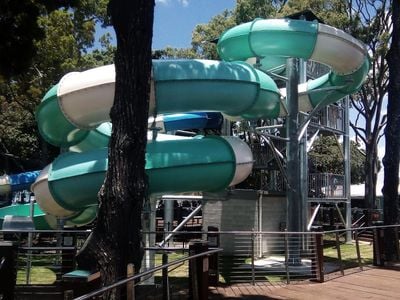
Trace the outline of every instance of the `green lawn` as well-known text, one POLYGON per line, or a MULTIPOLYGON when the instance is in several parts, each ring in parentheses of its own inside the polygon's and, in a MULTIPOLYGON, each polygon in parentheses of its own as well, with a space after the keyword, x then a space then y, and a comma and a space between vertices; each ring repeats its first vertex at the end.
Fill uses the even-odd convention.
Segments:
MULTIPOLYGON (((50 285, 54 283, 56 279, 56 276, 54 272, 48 268, 44 267, 35 266, 31 268, 30 284, 46 284, 50 285)), ((19 268, 17 274, 17 284, 26 284, 26 269, 24 268, 19 268)))
MULTIPOLYGON (((343 243, 340 244, 341 256, 344 267, 347 268, 358 266, 358 263, 355 243, 343 243)), ((361 261, 363 265, 368 264, 372 264, 373 260, 373 246, 368 243, 360 243, 360 251, 361 261)), ((325 262, 338 262, 338 257, 337 250, 335 245, 325 245, 324 248, 324 258, 325 262)))

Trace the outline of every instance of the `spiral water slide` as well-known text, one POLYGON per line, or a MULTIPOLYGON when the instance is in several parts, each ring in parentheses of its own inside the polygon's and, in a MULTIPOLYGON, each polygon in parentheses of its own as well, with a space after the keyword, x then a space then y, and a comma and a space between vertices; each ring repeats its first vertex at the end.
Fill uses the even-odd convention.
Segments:
MULTIPOLYGON (((317 106, 328 105, 359 89, 369 69, 368 55, 364 45, 344 32, 323 24, 299 20, 280 19, 268 20, 258 20, 243 24, 226 31, 219 40, 218 51, 223 61, 195 60, 175 60, 153 61, 153 73, 149 116, 163 115, 167 119, 169 114, 199 112, 203 111, 220 112, 227 116, 248 120, 286 116, 286 111, 281 101, 286 92, 283 88, 279 90, 273 79, 267 75, 268 71, 277 67, 273 62, 290 57, 309 59, 328 65, 332 70, 328 74, 299 86, 300 111, 309 111, 317 106), (257 69, 243 61, 258 57, 257 69)), ((95 216, 97 204, 97 193, 103 181, 107 167, 107 147, 110 131, 109 112, 113 102, 115 79, 114 65, 110 65, 78 73, 69 73, 45 95, 37 111, 38 126, 43 137, 51 144, 74 151, 62 154, 54 162, 44 169, 32 187, 41 208, 50 215, 65 218, 79 218, 74 224, 84 224, 95 216)), ((149 179, 149 190, 152 194, 175 193, 195 191, 217 191, 238 183, 246 178, 251 171, 253 158, 248 145, 233 137, 214 137, 182 138, 158 135, 157 139, 148 138, 146 158, 146 169, 149 179)), ((158 124, 163 123, 162 118, 157 118, 158 124)))

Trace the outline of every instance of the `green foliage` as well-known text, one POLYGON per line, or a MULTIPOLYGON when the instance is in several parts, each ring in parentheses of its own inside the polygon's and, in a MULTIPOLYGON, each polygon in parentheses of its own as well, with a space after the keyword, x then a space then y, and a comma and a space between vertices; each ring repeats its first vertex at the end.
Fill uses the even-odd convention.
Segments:
POLYGON ((29 66, 30 61, 36 50, 33 40, 43 38, 43 32, 36 22, 37 18, 40 13, 40 9, 34 2, 26 0, 24 1, 17 1, 7 0, 1 2, 0 7, 1 14, 0 23, 1 32, 0 37, 1 41, 0 46, 0 55, 1 59, 0 68, 0 77, 10 77, 11 75, 20 73, 29 66))
POLYGON ((340 0, 331 0, 327 1, 317 0, 289 0, 279 13, 278 16, 282 17, 288 15, 302 11, 307 9, 312 11, 318 18, 323 20, 327 24, 339 28, 344 29, 348 27, 350 23, 350 20, 347 11, 347 5, 346 1, 340 0))
MULTIPOLYGON (((48 4, 53 10, 48 13, 41 5, 40 14, 36 16, 35 21, 41 32, 41 38, 31 40, 36 54, 29 59, 30 64, 24 67, 24 72, 7 79, 5 75, 0 81, 0 154, 4 159, 0 161, 0 170, 8 172, 19 172, 24 170, 41 168, 58 154, 58 149, 52 147, 43 142, 38 132, 34 115, 37 106, 45 93, 50 87, 58 82, 62 76, 69 72, 83 69, 112 62, 113 50, 106 35, 102 40, 102 46, 106 47, 89 54, 85 54, 87 47, 93 46, 95 24, 96 20, 106 20, 102 15, 90 15, 100 11, 105 11, 106 1, 102 1, 104 8, 102 9, 97 1, 82 1, 73 9, 55 9, 52 5, 48 4)), ((2 64, 7 62, 3 59, 0 63, 1 67, 8 68, 2 64)))
POLYGON ((99 40, 101 45, 101 49, 96 49, 91 52, 84 55, 81 60, 79 67, 83 69, 86 69, 99 66, 110 64, 114 63, 114 55, 117 48, 111 44, 111 35, 108 33, 104 34, 99 40))
POLYGON ((0 2, 0 9, 2 16, 0 19, 0 28, 2 28, 0 35, 0 39, 3 41, 0 45, 0 57, 2 57, 0 64, 0 77, 7 78, 20 74, 28 68, 38 49, 37 45, 37 41, 41 40, 45 35, 44 30, 37 21, 39 17, 52 11, 60 7, 68 7, 76 1, 56 1, 40 0, 36 1, 22 0, 19 1, 5 0, 0 2))
POLYGON ((277 12, 277 7, 273 3, 277 1, 253 0, 238 0, 234 11, 235 23, 239 24, 252 21, 257 18, 267 18, 275 16, 277 12))
POLYGON ((212 18, 210 22, 206 24, 200 24, 196 26, 193 32, 192 37, 192 45, 193 49, 197 54, 201 58, 214 59, 218 59, 218 56, 215 42, 224 31, 236 25, 235 18, 231 11, 225 10, 224 12, 212 18))
MULTIPOLYGON (((315 172, 339 174, 344 174, 344 162, 342 146, 334 136, 320 136, 314 143, 310 152, 308 153, 310 160, 309 166, 313 168, 310 172, 315 172)), ((351 161, 350 159, 351 169, 351 183, 354 184, 363 183, 365 180, 365 151, 359 148, 359 145, 353 141, 351 141, 350 145, 351 161)))
POLYGON ((158 50, 154 50, 152 54, 153 59, 181 59, 185 58, 186 59, 193 59, 197 57, 197 55, 192 48, 177 48, 167 47, 164 49, 158 50))

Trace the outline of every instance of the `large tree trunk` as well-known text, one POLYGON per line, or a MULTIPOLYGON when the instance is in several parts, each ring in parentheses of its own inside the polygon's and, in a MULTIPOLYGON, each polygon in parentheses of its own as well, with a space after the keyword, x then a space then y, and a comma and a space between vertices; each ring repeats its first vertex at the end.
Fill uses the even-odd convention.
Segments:
MULTIPOLYGON (((383 188, 384 202, 384 221, 386 225, 398 224, 398 196, 399 174, 400 150, 400 41, 399 37, 400 25, 399 13, 400 5, 398 0, 392 0, 392 16, 393 26, 391 46, 387 56, 389 67, 389 81, 388 104, 388 116, 385 134, 386 141, 385 154, 383 161, 384 167, 384 184, 383 188)), ((385 237, 385 252, 386 260, 391 261, 396 260, 396 245, 397 241, 393 230, 387 230, 385 237)))
MULTIPOLYGON (((110 114, 113 127, 109 148, 108 170, 104 184, 99 194, 100 205, 96 225, 79 258, 80 267, 89 268, 97 267, 101 272, 102 285, 106 285, 125 277, 128 263, 134 263, 136 271, 140 268, 142 256, 140 231, 141 227, 141 214, 143 201, 147 195, 147 180, 145 172, 145 153, 147 138, 147 130, 148 108, 150 89, 152 30, 154 6, 154 0, 139 0, 133 1, 111 0, 109 4, 109 11, 116 34, 117 40, 117 50, 115 55, 116 83, 114 103, 110 114)), ((104 295, 103 299, 117 299, 124 298, 124 289, 104 295)))

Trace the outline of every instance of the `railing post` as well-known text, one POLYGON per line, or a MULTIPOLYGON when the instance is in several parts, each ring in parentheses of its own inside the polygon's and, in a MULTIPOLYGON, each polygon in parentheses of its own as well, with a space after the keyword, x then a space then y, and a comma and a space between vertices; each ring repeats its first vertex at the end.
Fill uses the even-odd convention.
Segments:
POLYGON ((254 232, 252 232, 251 237, 251 267, 252 281, 252 285, 255 285, 255 266, 254 261, 255 261, 254 257, 255 251, 255 236, 254 232))
MULTIPOLYGON (((170 293, 168 269, 167 267, 162 269, 162 273, 163 291, 163 300, 169 300, 170 298, 170 293)), ((162 264, 164 265, 168 263, 168 254, 164 252, 163 251, 162 258, 162 264)))
POLYGON ((356 250, 357 257, 358 263, 360 270, 363 270, 362 262, 360 253, 359 240, 358 235, 358 231, 359 230, 355 229, 354 234, 356 250))
MULTIPOLYGON (((197 300, 208 299, 208 279, 209 263, 208 256, 203 256, 198 258, 190 260, 189 279, 190 284, 189 289, 190 299, 197 300)), ((208 251, 208 245, 207 241, 198 240, 192 242, 189 246, 189 255, 193 255, 208 251)))
POLYGON ((314 235, 315 239, 315 270, 316 280, 321 283, 324 282, 324 270, 323 249, 323 234, 321 233, 317 233, 314 235))
POLYGON ((14 299, 14 295, 16 283, 17 271, 17 260, 18 244, 10 241, 0 241, 0 296, 2 296, 2 299, 14 299))
POLYGON ((73 291, 74 290, 66 290, 64 291, 64 295, 63 299, 66 300, 72 300, 74 298, 73 291))
POLYGON ((336 242, 337 254, 339 262, 340 270, 342 276, 344 276, 344 271, 342 259, 341 254, 340 244, 339 235, 338 231, 336 229, 335 236, 336 242))
MULTIPOLYGON (((134 280, 127 282, 127 299, 130 300, 134 300, 135 298, 135 284, 134 280)), ((131 277, 134 276, 135 271, 134 269, 134 265, 131 263, 130 262, 127 266, 127 277, 131 277)))
POLYGON ((395 239, 396 241, 395 246, 396 244, 396 257, 398 261, 400 259, 400 255, 399 240, 398 227, 393 227, 395 239))
POLYGON ((383 247, 382 249, 383 244, 382 242, 383 238, 382 235, 383 231, 375 227, 373 230, 374 236, 373 234, 374 238, 373 245, 374 245, 373 250, 373 254, 374 256, 373 261, 373 265, 378 266, 383 266, 384 264, 382 253, 383 247))
POLYGON ((284 239, 285 253, 285 262, 286 280, 287 284, 290 284, 290 280, 289 263, 289 247, 288 238, 287 229, 285 229, 284 239))

